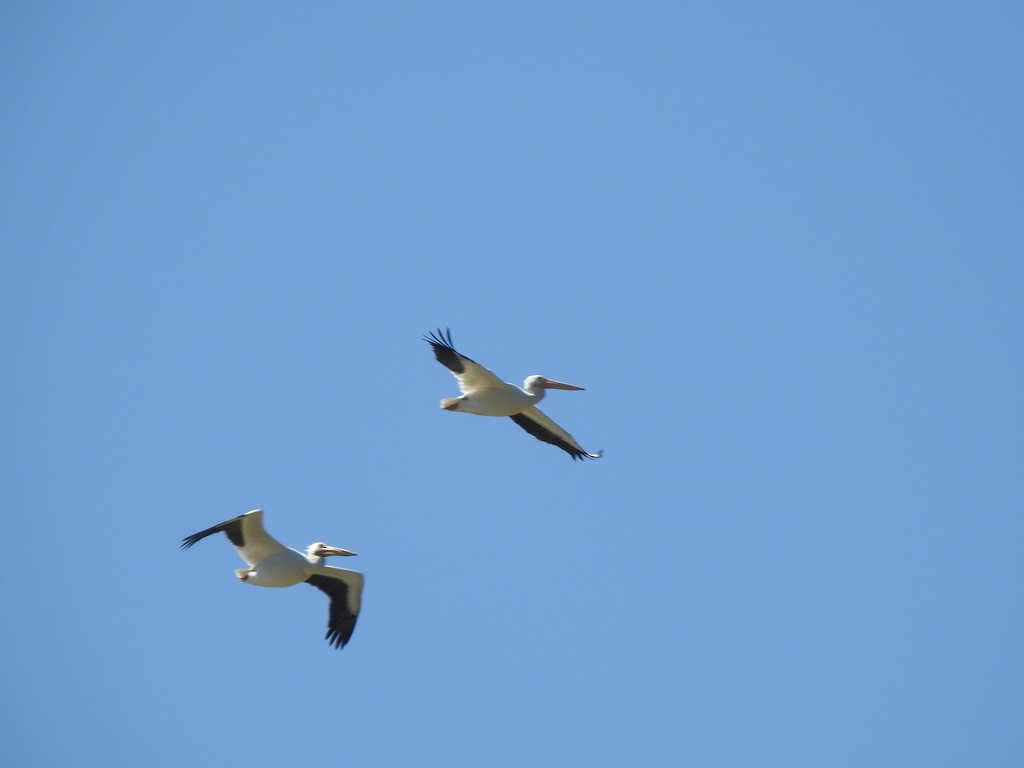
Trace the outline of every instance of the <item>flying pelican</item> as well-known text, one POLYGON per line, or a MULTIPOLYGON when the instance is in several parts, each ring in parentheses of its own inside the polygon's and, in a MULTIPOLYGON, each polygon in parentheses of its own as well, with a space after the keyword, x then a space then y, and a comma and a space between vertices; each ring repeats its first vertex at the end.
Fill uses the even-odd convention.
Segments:
POLYGON ((333 647, 341 648, 348 642, 353 632, 360 608, 364 577, 358 572, 324 565, 324 558, 328 556, 356 556, 355 552, 326 545, 322 542, 311 544, 305 554, 284 546, 268 535, 263 526, 263 510, 256 509, 182 539, 181 548, 186 549, 206 537, 223 531, 249 567, 236 569, 235 574, 242 582, 262 587, 287 587, 303 582, 310 584, 327 594, 330 599, 328 626, 326 638, 333 647))
POLYGON ((536 405, 544 398, 546 389, 579 390, 584 388, 535 375, 529 376, 521 388, 501 380, 492 372, 454 349, 449 331, 443 332, 439 329, 422 338, 432 346, 436 359, 451 371, 456 378, 462 395, 454 398, 443 398, 440 402, 441 409, 488 416, 508 416, 518 425, 539 440, 555 445, 565 451, 574 459, 599 458, 603 452, 587 453, 570 434, 547 417, 536 405))

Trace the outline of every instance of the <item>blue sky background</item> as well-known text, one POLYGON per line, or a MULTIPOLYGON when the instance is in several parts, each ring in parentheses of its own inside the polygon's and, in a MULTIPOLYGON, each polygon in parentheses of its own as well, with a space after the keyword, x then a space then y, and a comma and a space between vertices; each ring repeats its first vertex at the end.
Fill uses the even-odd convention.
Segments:
POLYGON ((4 640, 0 763, 22 766, 277 766, 287 761, 336 766, 1019 766, 1024 758, 1024 522, 1022 324, 1024 220, 1024 14, 1016 3, 296 3, 10 3, 0 13, 3 377, 4 640), (340 653, 323 641, 327 602, 314 589, 256 590, 234 580, 240 562, 221 536, 179 552, 181 537, 258 506, 270 532, 292 547, 320 540, 356 550, 368 584, 352 643, 340 653), (436 401, 458 390, 419 337, 439 325, 451 327, 457 348, 513 382, 537 372, 588 388, 550 394, 545 411, 604 459, 582 465, 504 421, 441 412, 436 401))

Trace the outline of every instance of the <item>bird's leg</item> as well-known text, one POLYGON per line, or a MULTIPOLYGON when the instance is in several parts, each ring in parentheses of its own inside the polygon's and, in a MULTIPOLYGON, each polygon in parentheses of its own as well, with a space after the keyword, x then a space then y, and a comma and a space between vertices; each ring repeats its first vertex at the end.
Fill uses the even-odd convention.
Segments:
POLYGON ((441 401, 441 408, 447 410, 452 411, 457 410, 459 406, 466 396, 464 395, 456 398, 446 398, 441 401))
POLYGON ((255 569, 251 568, 245 569, 236 569, 235 574, 238 579, 244 582, 248 580, 248 579, 255 569))

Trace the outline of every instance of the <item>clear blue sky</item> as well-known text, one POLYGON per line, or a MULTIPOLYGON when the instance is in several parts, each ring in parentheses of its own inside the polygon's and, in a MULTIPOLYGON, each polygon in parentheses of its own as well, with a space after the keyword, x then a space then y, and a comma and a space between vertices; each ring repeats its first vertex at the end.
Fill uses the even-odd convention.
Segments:
POLYGON ((1017 3, 153 3, 5 3, 0 15, 3 421, 5 579, 1 762, 13 766, 420 766, 691 766, 711 767, 1018 766, 1024 763, 1024 371, 1024 15, 1017 3), (258 506, 271 532, 293 547, 319 540, 356 550, 367 581, 363 613, 350 646, 337 652, 323 642, 326 602, 314 589, 260 590, 235 581, 240 561, 222 536, 179 552, 181 537, 258 506), (459 349, 513 382, 537 372, 587 387, 549 395, 544 410, 604 459, 581 464, 503 420, 443 413, 436 401, 457 391, 420 336, 450 326, 459 349))

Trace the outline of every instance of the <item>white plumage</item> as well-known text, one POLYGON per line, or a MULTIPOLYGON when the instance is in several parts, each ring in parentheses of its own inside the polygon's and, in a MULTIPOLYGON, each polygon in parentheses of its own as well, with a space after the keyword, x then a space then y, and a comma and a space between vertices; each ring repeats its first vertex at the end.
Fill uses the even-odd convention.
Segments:
POLYGON ((185 538, 180 547, 187 549, 200 540, 216 533, 224 532, 249 567, 237 569, 234 574, 243 582, 256 586, 282 588, 305 582, 323 591, 330 599, 328 627, 326 638, 332 646, 341 648, 348 642, 354 630, 360 609, 364 577, 359 572, 327 566, 323 558, 330 556, 355 556, 356 552, 329 546, 321 542, 311 544, 304 553, 284 546, 268 535, 263 526, 263 510, 256 509, 185 538))
POLYGON ((521 388, 500 379, 489 370, 454 349, 449 331, 443 332, 439 329, 424 338, 432 347, 436 359, 456 376, 461 393, 459 397, 441 399, 440 406, 446 410, 489 416, 507 416, 523 429, 538 439, 556 446, 565 451, 574 459, 599 458, 602 452, 587 453, 569 433, 550 419, 535 406, 544 398, 546 389, 580 390, 584 388, 536 375, 528 376, 521 388))

